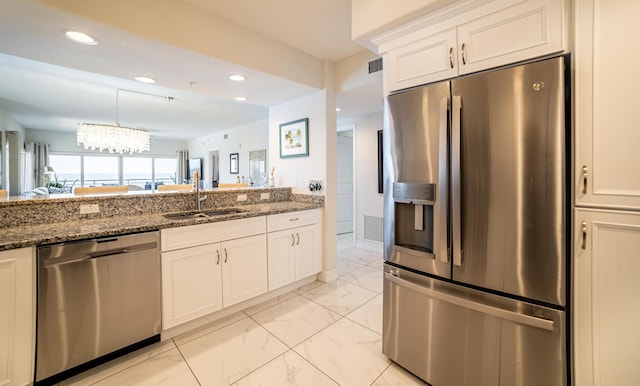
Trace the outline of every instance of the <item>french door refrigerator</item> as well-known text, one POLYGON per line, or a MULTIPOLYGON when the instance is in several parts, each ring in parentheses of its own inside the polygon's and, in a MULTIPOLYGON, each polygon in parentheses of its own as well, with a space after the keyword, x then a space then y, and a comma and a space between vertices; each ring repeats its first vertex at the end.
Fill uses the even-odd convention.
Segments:
POLYGON ((394 361, 434 386, 479 385, 568 385, 567 346, 567 268, 568 244, 567 146, 569 142, 566 119, 569 94, 566 57, 556 58, 485 72, 395 93, 385 99, 384 128, 384 247, 383 352, 394 361))

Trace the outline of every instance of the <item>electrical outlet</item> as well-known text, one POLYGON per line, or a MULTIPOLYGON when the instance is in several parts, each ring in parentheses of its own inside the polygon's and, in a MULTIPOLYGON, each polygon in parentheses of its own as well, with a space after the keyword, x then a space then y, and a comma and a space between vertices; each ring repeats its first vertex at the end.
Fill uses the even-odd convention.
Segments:
POLYGON ((99 213, 99 204, 87 204, 83 205, 80 205, 80 214, 86 214, 99 213))
POLYGON ((247 195, 245 194, 238 194, 237 197, 237 201, 247 201, 247 195))
POLYGON ((268 200, 270 197, 270 193, 266 192, 268 193, 261 193, 260 198, 262 200, 268 200))

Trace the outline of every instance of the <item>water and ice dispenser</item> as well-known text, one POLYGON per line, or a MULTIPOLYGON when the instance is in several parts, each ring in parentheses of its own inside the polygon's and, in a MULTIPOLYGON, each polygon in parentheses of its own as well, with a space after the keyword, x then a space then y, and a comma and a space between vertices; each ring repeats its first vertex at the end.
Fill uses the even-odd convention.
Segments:
POLYGON ((393 186, 394 214, 395 215, 394 228, 394 249, 399 249, 406 253, 419 252, 433 254, 434 238, 434 208, 436 189, 436 185, 428 183, 405 183, 395 182, 393 186))

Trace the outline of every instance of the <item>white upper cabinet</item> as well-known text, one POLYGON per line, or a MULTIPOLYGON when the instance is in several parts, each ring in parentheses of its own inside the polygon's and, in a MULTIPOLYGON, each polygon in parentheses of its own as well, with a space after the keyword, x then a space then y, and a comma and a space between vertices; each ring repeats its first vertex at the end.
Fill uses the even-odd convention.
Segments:
POLYGON ((469 1, 467 8, 448 8, 373 39, 384 59, 384 87, 385 95, 395 91, 457 76, 544 56, 568 51, 568 41, 567 2, 563 0, 495 0, 482 2, 469 1))
POLYGON ((640 59, 640 52, 635 41, 640 34, 640 24, 637 19, 640 14, 640 1, 620 0, 575 0, 575 120, 576 160, 574 166, 575 205, 597 207, 640 209, 640 152, 638 148, 640 141, 640 109, 637 102, 637 91, 640 87, 640 72, 636 69, 640 59))
POLYGON ((390 83, 385 85, 385 89, 394 90, 402 89, 443 79, 454 77, 458 75, 456 41, 456 29, 454 28, 424 38, 393 50, 383 56, 384 80, 390 83))
POLYGON ((465 74, 563 51, 563 43, 564 29, 563 21, 564 15, 563 2, 556 0, 530 0, 462 25, 458 27, 458 50, 460 57, 459 74, 465 74))

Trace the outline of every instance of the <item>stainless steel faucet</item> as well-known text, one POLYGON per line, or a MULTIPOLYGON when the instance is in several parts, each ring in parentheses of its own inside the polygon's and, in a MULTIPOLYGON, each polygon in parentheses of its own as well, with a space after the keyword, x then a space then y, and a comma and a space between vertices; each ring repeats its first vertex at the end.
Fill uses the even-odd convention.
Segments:
POLYGON ((195 195, 196 211, 200 211, 201 209, 201 201, 203 201, 207 198, 206 194, 204 197, 200 197, 199 180, 199 175, 198 171, 194 171, 193 182, 194 180, 195 188, 195 195))

